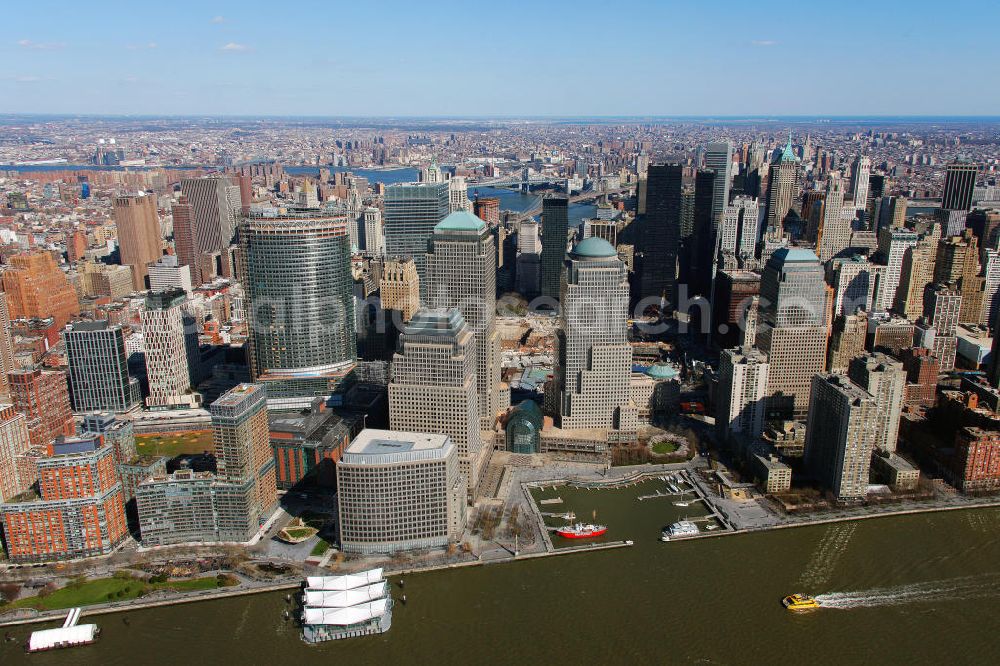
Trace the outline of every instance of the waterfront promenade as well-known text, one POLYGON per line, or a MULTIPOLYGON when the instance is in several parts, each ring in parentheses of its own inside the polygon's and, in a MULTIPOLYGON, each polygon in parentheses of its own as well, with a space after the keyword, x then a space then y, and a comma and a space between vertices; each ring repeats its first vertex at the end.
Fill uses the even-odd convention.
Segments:
MULTIPOLYGON (((685 541, 911 514, 999 507, 999 497, 967 497, 953 493, 927 501, 908 501, 890 505, 841 508, 822 513, 782 516, 770 513, 766 521, 746 520, 746 512, 732 511, 733 501, 719 499, 696 471, 707 466, 698 459, 693 462, 609 469, 602 465, 559 461, 548 467, 512 467, 506 506, 518 505, 533 517, 532 524, 538 537, 530 548, 515 551, 513 544, 496 540, 484 541, 479 552, 408 560, 373 561, 368 559, 350 560, 337 564, 336 572, 347 572, 368 568, 374 564, 385 568, 387 575, 400 576, 428 572, 615 549, 653 538, 644 534, 629 535, 628 539, 555 548, 552 543, 539 508, 529 492, 532 487, 566 486, 587 489, 597 495, 608 489, 621 488, 664 474, 685 471, 685 477, 693 481, 697 495, 703 499, 710 515, 716 516, 726 529, 702 533, 685 541)), ((84 607, 85 614, 123 613, 135 610, 301 588, 302 577, 296 574, 267 581, 248 580, 244 576, 237 587, 187 592, 159 591, 154 595, 134 600, 96 604, 84 607)), ((65 610, 40 611, 21 610, 16 613, 0 614, 0 627, 58 620, 65 615, 65 610)))

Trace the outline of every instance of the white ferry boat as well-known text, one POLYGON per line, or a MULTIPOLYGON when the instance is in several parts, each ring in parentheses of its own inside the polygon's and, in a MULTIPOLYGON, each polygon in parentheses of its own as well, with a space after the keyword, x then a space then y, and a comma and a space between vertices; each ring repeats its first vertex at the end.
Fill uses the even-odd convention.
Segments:
POLYGON ((667 529, 662 532, 661 541, 667 542, 673 539, 679 539, 698 535, 700 531, 696 524, 687 520, 683 520, 672 524, 667 529))

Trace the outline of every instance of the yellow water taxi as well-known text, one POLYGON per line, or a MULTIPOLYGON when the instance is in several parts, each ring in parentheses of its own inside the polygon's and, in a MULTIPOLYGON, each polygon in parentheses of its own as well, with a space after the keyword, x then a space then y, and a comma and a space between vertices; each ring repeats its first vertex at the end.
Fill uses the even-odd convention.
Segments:
POLYGON ((799 611, 815 609, 820 607, 819 603, 813 598, 806 595, 796 593, 783 598, 782 602, 786 609, 793 611, 799 611))

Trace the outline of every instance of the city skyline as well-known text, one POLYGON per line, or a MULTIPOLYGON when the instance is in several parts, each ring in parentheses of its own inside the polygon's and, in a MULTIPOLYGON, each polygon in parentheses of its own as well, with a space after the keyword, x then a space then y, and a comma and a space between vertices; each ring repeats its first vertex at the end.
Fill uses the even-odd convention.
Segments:
POLYGON ((474 11, 449 3, 417 7, 394 3, 378 14, 362 6, 299 5, 289 18, 289 28, 276 27, 269 16, 228 1, 205 6, 182 2, 165 14, 152 6, 68 16, 46 1, 16 8, 0 50, 9 68, 0 83, 11 113, 334 116, 517 116, 854 115, 983 115, 996 109, 1000 94, 983 85, 977 62, 990 60, 989 28, 1000 15, 1000 9, 966 1, 952 3, 948 12, 937 12, 929 2, 838 6, 837 21, 853 26, 849 31, 830 28, 823 8, 782 1, 759 7, 722 5, 696 8, 677 3, 641 2, 611 26, 607 39, 624 38, 629 45, 600 58, 587 58, 578 45, 602 25, 593 19, 602 7, 589 3, 504 6, 504 11, 474 11), (844 75, 844 86, 817 86, 807 95, 775 94, 815 79, 832 64, 844 75), (948 96, 926 96, 925 82, 948 80, 948 96), (482 26, 498 38, 495 46, 483 41, 482 26), (867 92, 864 96, 844 94, 846 87, 867 92), (113 34, 101 29, 113 20, 113 34), (614 83, 597 95, 603 81, 614 83), (971 66, 954 68, 964 58, 971 66))

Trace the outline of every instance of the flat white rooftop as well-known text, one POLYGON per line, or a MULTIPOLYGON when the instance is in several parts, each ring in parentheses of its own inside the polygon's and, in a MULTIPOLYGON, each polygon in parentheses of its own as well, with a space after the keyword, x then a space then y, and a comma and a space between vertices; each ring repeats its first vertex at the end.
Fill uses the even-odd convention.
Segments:
POLYGON ((390 454, 444 448, 450 439, 445 435, 439 434, 404 432, 372 429, 365 429, 352 441, 345 452, 353 454, 374 455, 390 454))

